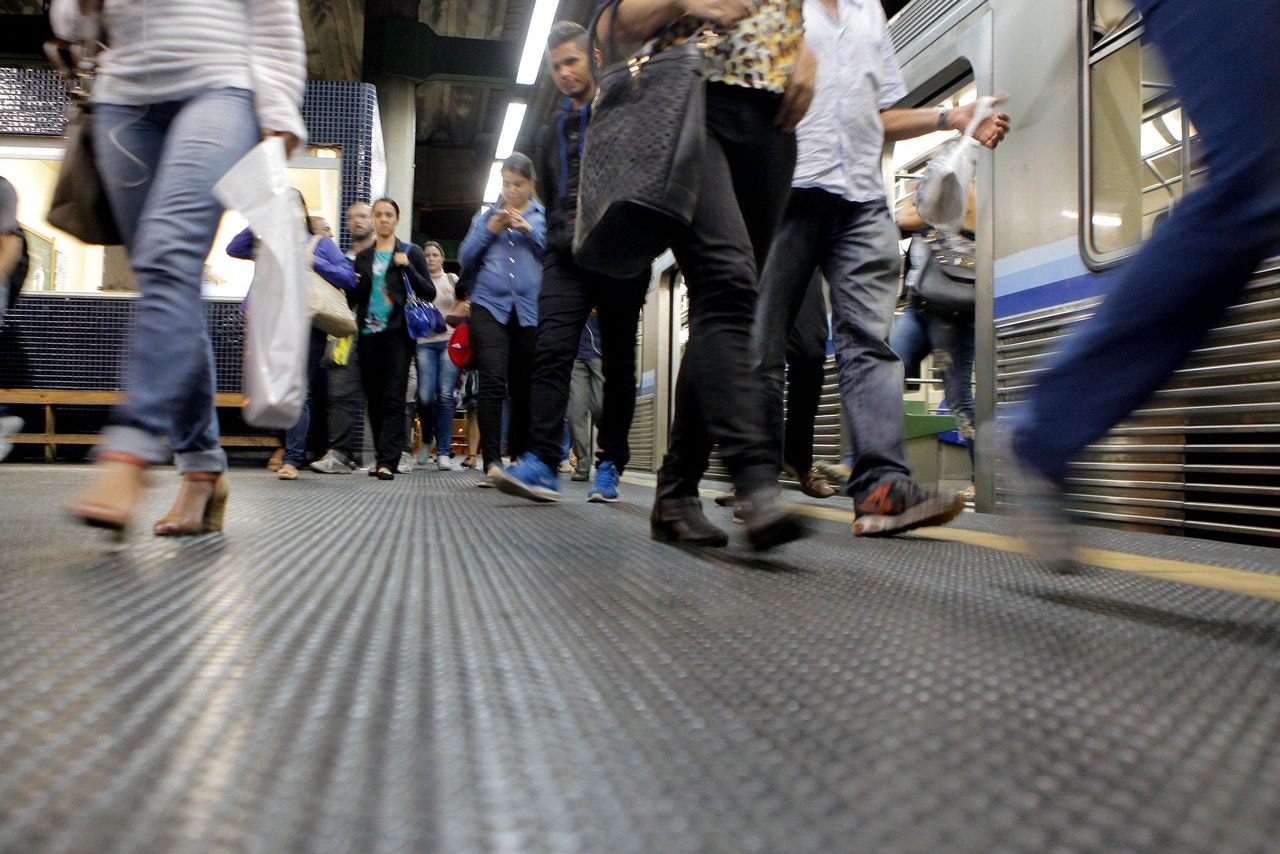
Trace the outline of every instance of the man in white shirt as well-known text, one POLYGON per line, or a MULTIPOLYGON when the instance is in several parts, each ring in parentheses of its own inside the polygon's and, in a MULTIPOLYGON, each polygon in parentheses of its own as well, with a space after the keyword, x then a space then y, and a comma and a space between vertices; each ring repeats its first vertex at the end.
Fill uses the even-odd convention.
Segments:
MULTIPOLYGON (((786 344, 814 269, 820 269, 828 281, 843 413, 853 449, 852 473, 845 489, 855 506, 854 534, 890 535, 924 525, 945 524, 963 510, 962 498, 929 493, 911 481, 903 447, 901 362, 887 344, 899 285, 898 230, 888 207, 881 174, 882 143, 948 129, 963 130, 973 116, 973 104, 948 110, 893 108, 906 94, 879 0, 806 0, 804 7, 806 39, 819 59, 816 92, 808 113, 797 129, 798 157, 788 203, 762 271, 754 332, 755 352, 764 387, 764 408, 776 449, 783 443, 782 405, 786 344)), ((1000 113, 983 122, 975 138, 993 148, 1008 129, 1008 116, 1000 113)))

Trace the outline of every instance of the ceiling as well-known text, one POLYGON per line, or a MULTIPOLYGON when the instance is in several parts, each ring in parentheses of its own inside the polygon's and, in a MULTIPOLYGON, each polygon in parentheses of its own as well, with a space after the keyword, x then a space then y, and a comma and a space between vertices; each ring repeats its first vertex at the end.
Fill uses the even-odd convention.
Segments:
MULTIPOLYGON (((533 0, 300 0, 308 48, 308 74, 311 79, 378 81, 381 75, 409 76, 416 81, 417 126, 413 210, 414 238, 439 240, 447 247, 464 236, 471 215, 479 207, 508 102, 518 98, 530 104, 517 148, 529 151, 535 131, 556 106, 557 93, 544 73, 533 86, 514 85, 514 67, 533 11, 533 0), (415 50, 425 42, 437 52, 415 50)), ((0 0, 0 60, 15 63, 38 62, 47 26, 41 18, 42 0, 0 0)), ((587 21, 597 0, 561 0, 556 17, 587 21)), ((909 0, 882 0, 888 15, 894 15, 909 0)))

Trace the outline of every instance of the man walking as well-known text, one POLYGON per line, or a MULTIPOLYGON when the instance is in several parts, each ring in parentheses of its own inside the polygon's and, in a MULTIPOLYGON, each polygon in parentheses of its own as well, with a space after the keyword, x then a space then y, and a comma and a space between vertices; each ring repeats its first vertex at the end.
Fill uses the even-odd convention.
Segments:
POLYGON ((558 473, 572 370, 584 326, 594 306, 597 315, 604 381, 603 410, 598 426, 597 473, 588 495, 590 501, 609 503, 618 501, 618 480, 629 459, 628 434, 635 408, 635 332, 648 285, 648 275, 618 281, 583 269, 573 261, 572 248, 582 150, 595 84, 594 71, 597 57, 590 56, 589 36, 583 27, 569 20, 555 23, 548 39, 547 61, 557 86, 565 97, 561 109, 543 131, 537 168, 540 195, 547 203, 547 238, 539 303, 531 400, 530 450, 513 465, 495 475, 494 486, 505 493, 538 501, 559 500, 558 473))

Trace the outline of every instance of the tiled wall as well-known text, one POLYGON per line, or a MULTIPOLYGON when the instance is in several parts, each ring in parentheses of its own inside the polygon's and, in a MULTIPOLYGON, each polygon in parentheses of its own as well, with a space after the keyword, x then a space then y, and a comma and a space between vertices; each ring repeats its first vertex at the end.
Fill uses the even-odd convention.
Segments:
MULTIPOLYGON (((135 306, 133 297, 58 296, 44 294, 23 296, 0 330, 0 388, 28 388, 118 390, 125 337, 135 306)), ((369 199, 373 151, 376 92, 371 84, 312 80, 307 86, 303 110, 311 143, 341 148, 341 194, 343 211, 352 202, 369 199)), ((60 136, 64 131, 65 92, 52 71, 0 68, 0 134, 60 136)), ((219 392, 240 392, 243 319, 238 302, 206 301, 204 306, 215 353, 219 392)), ((340 241, 345 248, 349 243, 343 223, 340 241)))

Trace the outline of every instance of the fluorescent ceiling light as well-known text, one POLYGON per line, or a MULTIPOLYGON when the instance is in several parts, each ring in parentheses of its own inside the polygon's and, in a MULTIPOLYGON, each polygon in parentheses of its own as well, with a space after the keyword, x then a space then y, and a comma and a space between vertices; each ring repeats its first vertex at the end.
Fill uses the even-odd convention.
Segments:
POLYGON ((514 150, 515 143, 520 131, 527 108, 527 104, 519 102, 512 102, 508 106, 494 156, 500 160, 510 156, 514 150))
POLYGON ((543 61, 547 38, 554 21, 560 0, 537 0, 534 9, 517 73, 516 83, 520 85, 529 85, 534 83, 543 61))
POLYGON ((496 202, 500 195, 502 187, 502 176, 501 174, 502 160, 495 160, 491 166, 488 182, 482 198, 483 203, 487 204, 492 202, 496 202))

